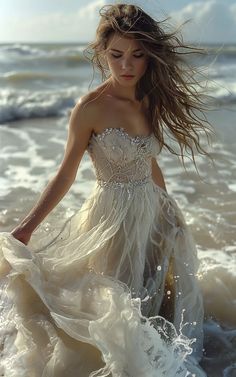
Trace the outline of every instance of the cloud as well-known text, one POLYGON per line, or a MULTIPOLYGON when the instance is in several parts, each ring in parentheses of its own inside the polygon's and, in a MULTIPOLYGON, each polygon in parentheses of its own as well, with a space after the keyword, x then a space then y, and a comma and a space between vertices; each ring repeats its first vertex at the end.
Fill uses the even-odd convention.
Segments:
POLYGON ((206 42, 235 43, 236 27, 236 3, 230 6, 226 2, 214 0, 202 1, 190 4, 179 11, 170 13, 173 19, 176 24, 180 24, 188 19, 192 20, 185 25, 182 30, 184 37, 184 39, 193 42, 203 43, 206 42))
MULTIPOLYGON (((189 19, 192 20, 183 27, 183 34, 186 41, 201 43, 201 42, 222 43, 226 42, 231 43, 235 43, 236 27, 236 4, 230 5, 222 0, 210 0, 206 1, 195 1, 178 11, 170 13, 171 18, 170 23, 174 25, 180 24, 189 19)), ((90 41, 95 36, 95 30, 99 17, 98 11, 100 7, 106 4, 115 3, 120 1, 97 0, 84 7, 78 14, 79 25, 83 25, 83 30, 87 30, 87 36, 90 41)), ((149 14, 157 19, 165 19, 168 15, 161 5, 162 1, 145 0, 126 0, 126 3, 136 4, 140 6, 149 14)))
MULTIPOLYGON (((96 27, 99 20, 99 9, 106 4, 119 3, 119 0, 96 0, 92 2, 88 0, 88 4, 74 12, 53 12, 40 14, 33 14, 25 16, 18 16, 11 15, 11 17, 0 17, 0 41, 6 42, 7 41, 22 42, 26 41, 31 42, 64 42, 68 41, 75 42, 87 42, 93 39, 95 36, 96 27)), ((142 7, 147 12, 154 15, 154 5, 153 0, 126 0, 126 3, 136 4, 142 7)))
MULTIPOLYGON (((11 18, 0 16, 0 35, 2 41, 29 42, 87 42, 93 40, 98 22, 99 18, 99 9, 107 4, 120 2, 117 0, 97 0, 90 2, 88 0, 88 4, 74 12, 51 12, 47 14, 34 14, 20 17, 12 15, 11 18)), ((174 25, 178 25, 191 18, 191 21, 183 26, 182 32, 186 41, 201 43, 202 42, 235 42, 236 28, 236 2, 231 6, 222 0, 208 0, 204 1, 194 1, 180 10, 170 13, 171 18, 170 23, 174 25)), ((126 3, 134 3, 142 7, 147 13, 156 18, 162 20, 168 16, 164 9, 164 0, 126 0, 126 3)))
POLYGON ((83 7, 78 13, 79 17, 93 20, 98 17, 98 13, 100 8, 106 4, 108 2, 105 0, 97 0, 83 7))
POLYGON ((235 24, 236 22, 236 2, 234 5, 233 3, 230 7, 230 9, 233 19, 234 17, 235 24))
POLYGON ((98 0, 89 4, 75 12, 52 12, 45 14, 32 14, 30 18, 29 15, 18 17, 11 16, 11 18, 4 18, 0 19, 0 34, 3 42, 7 41, 22 42, 26 41, 31 42, 67 42, 65 41, 78 42, 84 41, 86 42, 94 37, 97 21, 98 23, 99 15, 98 11, 101 7, 106 4, 106 0, 98 0))

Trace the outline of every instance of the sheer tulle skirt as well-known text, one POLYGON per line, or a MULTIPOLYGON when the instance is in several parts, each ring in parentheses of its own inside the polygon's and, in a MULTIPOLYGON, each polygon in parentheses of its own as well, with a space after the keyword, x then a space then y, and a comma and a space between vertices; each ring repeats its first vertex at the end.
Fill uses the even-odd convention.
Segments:
POLYGON ((47 232, 43 226, 36 231, 27 247, 7 233, 1 233, 0 244, 0 261, 3 308, 1 325, 2 361, 2 373, 6 376, 78 376, 82 377, 103 376, 129 377, 183 376, 189 375, 206 376, 197 362, 201 359, 203 342, 203 303, 197 280, 198 260, 195 245, 182 214, 175 201, 165 192, 151 181, 145 184, 134 187, 128 184, 104 187, 97 184, 91 195, 83 204, 79 211, 69 219, 61 221, 53 216, 47 232))

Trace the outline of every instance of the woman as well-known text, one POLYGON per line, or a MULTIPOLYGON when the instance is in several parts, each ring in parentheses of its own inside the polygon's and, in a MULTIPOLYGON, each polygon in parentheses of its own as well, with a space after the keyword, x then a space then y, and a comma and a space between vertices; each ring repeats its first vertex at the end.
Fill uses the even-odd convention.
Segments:
POLYGON ((17 372, 22 376, 137 376, 206 376, 198 363, 202 357, 203 337, 203 303, 197 280, 198 259, 195 245, 179 208, 167 192, 163 175, 156 159, 164 145, 172 153, 178 154, 168 143, 164 131, 174 136, 180 148, 180 156, 184 158, 184 150, 190 150, 194 159, 193 146, 202 154, 208 154, 200 147, 198 130, 209 130, 194 113, 194 109, 201 110, 199 97, 188 83, 181 65, 184 61, 177 49, 183 46, 174 34, 165 34, 158 23, 137 6, 119 4, 103 7, 95 41, 88 47, 93 51, 92 61, 103 73, 103 83, 80 99, 72 111, 69 124, 69 133, 64 158, 56 175, 49 183, 33 209, 11 233, 1 233, 1 264, 2 278, 6 280, 6 294, 11 302, 13 312, 11 320, 17 328, 16 348, 9 376, 17 372), (51 228, 49 234, 31 237, 38 226, 60 201, 73 183, 84 151, 90 154, 96 173, 96 185, 91 195, 83 204, 79 211, 61 227, 58 234, 51 228))

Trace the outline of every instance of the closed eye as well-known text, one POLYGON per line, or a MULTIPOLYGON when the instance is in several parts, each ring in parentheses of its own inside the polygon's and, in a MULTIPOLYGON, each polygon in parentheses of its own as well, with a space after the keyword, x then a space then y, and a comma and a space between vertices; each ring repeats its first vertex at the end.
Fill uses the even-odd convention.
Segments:
POLYGON ((112 57, 116 58, 120 58, 122 56, 120 55, 116 55, 112 54, 111 53, 112 57))
POLYGON ((145 54, 140 54, 138 55, 134 55, 134 57, 139 58, 143 57, 144 55, 145 54))
MULTIPOLYGON (((132 55, 136 58, 140 58, 144 56, 144 54, 141 54, 137 55, 132 55)), ((114 58, 118 58, 117 59, 121 57, 123 55, 117 55, 111 54, 114 58)))

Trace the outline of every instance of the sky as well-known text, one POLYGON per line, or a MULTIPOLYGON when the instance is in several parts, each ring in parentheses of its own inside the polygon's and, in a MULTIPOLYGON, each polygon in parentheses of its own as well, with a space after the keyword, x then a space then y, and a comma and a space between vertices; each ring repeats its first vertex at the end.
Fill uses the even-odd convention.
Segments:
MULTIPOLYGON (((19 42, 90 42, 94 38, 96 29, 99 19, 99 9, 106 4, 121 2, 116 0, 6 0, 0 0, 0 43, 19 42)), ((192 20, 182 27, 182 33, 186 41, 201 43, 236 43, 236 0, 138 0, 128 1, 124 0, 125 3, 131 3, 139 5, 148 13, 157 19, 163 19, 167 17, 171 17, 168 21, 174 28, 189 19, 192 20)))

